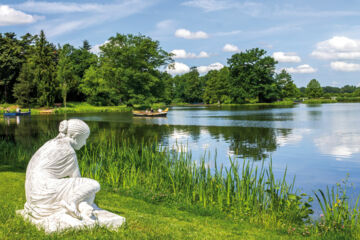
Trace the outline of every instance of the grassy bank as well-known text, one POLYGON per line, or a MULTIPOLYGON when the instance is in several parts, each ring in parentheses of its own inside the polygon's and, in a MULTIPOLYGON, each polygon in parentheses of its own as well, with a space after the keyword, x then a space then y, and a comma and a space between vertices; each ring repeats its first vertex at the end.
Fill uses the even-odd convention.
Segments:
POLYGON ((302 102, 302 103, 307 104, 314 104, 331 103, 347 103, 360 102, 360 97, 338 97, 335 99, 320 98, 314 99, 308 99, 302 102))
POLYGON ((178 206, 172 206, 150 202, 128 196, 123 192, 102 189, 96 196, 96 202, 100 207, 116 213, 125 217, 127 221, 126 225, 116 232, 110 231, 104 228, 97 228, 90 230, 70 231, 58 234, 47 235, 30 224, 23 221, 21 217, 15 215, 15 210, 22 209, 25 202, 24 187, 25 174, 20 172, 0 172, 0 194, 2 197, 0 199, 0 239, 7 239, 12 240, 21 239, 272 239, 267 236, 275 236, 279 239, 287 239, 287 234, 283 232, 269 229, 264 229, 260 226, 251 224, 244 222, 239 223, 228 217, 224 216, 206 216, 182 209, 178 206))
POLYGON ((215 103, 213 104, 199 104, 181 103, 174 103, 170 105, 173 106, 290 106, 295 104, 294 101, 290 100, 286 100, 282 101, 278 101, 271 103, 259 103, 255 101, 249 102, 250 103, 236 104, 228 104, 224 103, 220 104, 215 103))
MULTIPOLYGON (((65 107, 49 108, 41 107, 43 108, 31 108, 32 115, 39 115, 42 111, 46 110, 50 110, 52 114, 73 113, 80 113, 101 112, 124 112, 131 111, 131 108, 127 107, 126 105, 116 106, 94 106, 87 103, 83 103, 71 102, 72 103, 68 103, 66 109, 65 107)), ((1 104, 0 107, 0 113, 1 117, 8 108, 10 112, 15 112, 16 110, 19 106, 17 105, 5 104, 1 104)), ((27 112, 29 108, 20 108, 23 112, 27 112)))
MULTIPOLYGON (((296 239, 306 237, 312 239, 355 239, 359 237, 357 223, 359 208, 351 208, 343 191, 325 193, 325 198, 318 192, 319 199, 325 207, 322 220, 312 221, 309 217, 312 199, 293 188, 294 184, 285 182, 286 172, 281 179, 274 179, 271 164, 265 164, 257 169, 249 162, 233 162, 228 169, 220 166, 210 169, 206 159, 201 159, 194 163, 189 154, 179 153, 167 149, 163 149, 154 141, 138 143, 131 139, 116 140, 122 137, 105 133, 100 134, 96 143, 89 143, 77 154, 82 175, 100 181, 103 190, 97 198, 99 205, 111 211, 117 212, 130 219, 127 226, 118 233, 111 233, 104 229, 98 229, 81 232, 79 238, 85 239, 87 235, 100 236, 133 238, 180 239, 188 238, 209 239, 289 239, 296 239), (152 210, 145 214, 148 209, 152 210)), ((7 181, 4 191, 12 189, 13 195, 5 194, 8 203, 2 209, 0 215, 3 237, 20 230, 22 237, 33 234, 46 238, 29 224, 24 228, 19 227, 24 224, 21 219, 14 216, 15 209, 20 208, 24 202, 23 181, 23 172, 31 155, 51 136, 46 136, 31 146, 16 145, 7 141, 0 141, 0 171, 18 171, 21 180, 9 177, 12 173, 4 173, 2 182, 7 181), (16 199, 13 206, 9 199, 16 199)), ((68 232, 57 237, 61 239, 74 235, 68 232)))

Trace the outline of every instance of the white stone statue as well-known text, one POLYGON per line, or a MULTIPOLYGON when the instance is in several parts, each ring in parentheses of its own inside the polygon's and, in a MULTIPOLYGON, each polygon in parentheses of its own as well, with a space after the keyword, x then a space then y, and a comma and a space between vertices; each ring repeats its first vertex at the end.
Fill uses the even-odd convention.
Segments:
POLYGON ((86 123, 77 119, 61 121, 59 128, 59 135, 55 138, 48 141, 33 155, 27 167, 25 187, 26 195, 26 202, 23 210, 17 212, 41 228, 44 228, 46 232, 60 231, 69 228, 91 227, 98 224, 112 228, 116 228, 120 226, 125 222, 125 218, 99 208, 94 204, 95 194, 100 190, 100 186, 98 182, 92 179, 81 177, 75 151, 84 146, 90 133, 90 129, 86 123))

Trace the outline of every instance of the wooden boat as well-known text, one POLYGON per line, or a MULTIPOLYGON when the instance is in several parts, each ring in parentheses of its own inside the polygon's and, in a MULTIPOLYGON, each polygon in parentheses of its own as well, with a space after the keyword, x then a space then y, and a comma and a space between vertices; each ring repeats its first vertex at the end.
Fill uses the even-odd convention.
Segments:
POLYGON ((4 113, 5 118, 6 117, 17 116, 26 116, 31 115, 31 111, 27 111, 29 112, 18 112, 4 113))
POLYGON ((42 115, 48 114, 52 114, 53 112, 53 110, 51 109, 44 109, 46 110, 41 110, 40 113, 42 115))
POLYGON ((148 111, 133 111, 133 116, 140 117, 166 117, 168 110, 168 109, 167 107, 164 111, 160 112, 156 111, 152 112, 148 111))

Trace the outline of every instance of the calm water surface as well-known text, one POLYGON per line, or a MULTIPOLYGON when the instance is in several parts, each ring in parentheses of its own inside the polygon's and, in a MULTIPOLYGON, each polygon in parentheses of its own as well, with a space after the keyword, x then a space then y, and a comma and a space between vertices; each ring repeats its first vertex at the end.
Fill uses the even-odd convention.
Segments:
POLYGON ((309 193, 313 190, 340 182, 349 172, 351 181, 355 188, 354 193, 360 193, 360 103, 338 104, 308 105, 300 104, 293 107, 203 107, 174 107, 170 109, 167 118, 135 118, 129 113, 105 113, 56 115, 52 116, 39 116, 5 119, 0 119, 0 138, 24 144, 30 144, 43 133, 49 131, 57 131, 59 122, 65 118, 78 118, 88 122, 92 131, 90 141, 96 141, 99 132, 112 130, 128 136, 133 136, 137 139, 157 137, 162 144, 173 148, 177 151, 191 151, 194 160, 200 159, 205 153, 210 155, 210 167, 214 164, 213 157, 217 155, 217 163, 229 167, 229 157, 239 159, 251 159, 255 164, 259 164, 261 159, 268 161, 272 159, 275 172, 281 176, 287 166, 289 179, 296 175, 296 185, 304 191, 309 193))

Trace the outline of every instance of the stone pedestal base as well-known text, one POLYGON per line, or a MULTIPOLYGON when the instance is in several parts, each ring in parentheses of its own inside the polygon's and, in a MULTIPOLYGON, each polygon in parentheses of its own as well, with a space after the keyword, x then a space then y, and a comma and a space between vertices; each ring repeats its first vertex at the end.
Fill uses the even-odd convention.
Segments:
POLYGON ((77 228, 75 229, 84 228, 91 228, 95 226, 103 226, 115 230, 121 226, 125 222, 125 218, 118 215, 102 209, 96 208, 93 212, 93 216, 92 218, 80 220, 71 216, 65 212, 61 212, 57 213, 45 218, 40 219, 36 219, 31 216, 24 210, 19 210, 15 212, 21 215, 27 220, 34 224, 39 228, 44 229, 48 233, 66 230, 72 228, 77 228))

